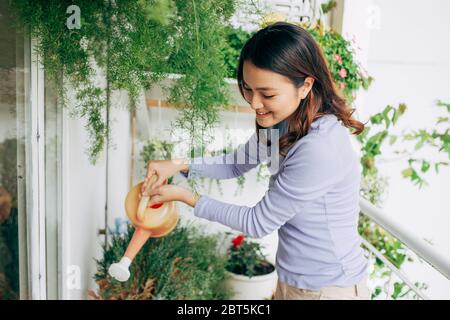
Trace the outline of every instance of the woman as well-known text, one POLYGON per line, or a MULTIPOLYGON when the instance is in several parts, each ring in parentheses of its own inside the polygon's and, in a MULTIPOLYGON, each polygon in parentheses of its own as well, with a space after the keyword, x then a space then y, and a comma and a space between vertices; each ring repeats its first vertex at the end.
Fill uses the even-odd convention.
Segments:
POLYGON ((361 248, 358 232, 360 172, 359 159, 352 149, 347 127, 359 135, 365 126, 351 117, 353 112, 337 93, 322 52, 308 32, 298 26, 287 23, 276 23, 257 32, 245 45, 241 53, 238 68, 238 82, 241 93, 255 112, 257 129, 279 129, 279 141, 270 139, 268 134, 254 134, 247 143, 233 154, 222 157, 208 158, 208 164, 189 163, 185 160, 150 161, 144 188, 153 174, 158 174, 158 179, 150 192, 151 200, 149 205, 173 200, 182 201, 193 207, 195 216, 218 222, 257 238, 278 230, 279 240, 276 264, 279 279, 274 299, 369 299, 370 295, 366 285, 368 264, 361 248), (272 146, 278 141, 280 161, 270 180, 269 189, 264 196, 254 207, 240 206, 221 202, 204 195, 199 196, 182 187, 164 184, 164 180, 181 171, 186 176, 205 176, 222 179, 237 177, 255 167, 263 160, 273 161, 275 154, 271 153, 266 159, 260 154, 252 155, 253 146, 272 146), (244 156, 247 162, 230 164, 230 160, 244 156))

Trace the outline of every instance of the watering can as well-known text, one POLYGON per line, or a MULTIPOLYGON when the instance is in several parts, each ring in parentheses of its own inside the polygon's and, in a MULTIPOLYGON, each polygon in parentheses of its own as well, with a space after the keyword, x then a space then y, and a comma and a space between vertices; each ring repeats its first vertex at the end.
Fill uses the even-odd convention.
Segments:
MULTIPOLYGON (((139 201, 139 195, 143 182, 140 182, 131 189, 128 193, 125 200, 125 208, 128 217, 135 227, 135 231, 124 255, 119 262, 112 264, 108 271, 111 276, 117 280, 123 282, 128 280, 130 276, 129 268, 133 260, 143 246, 149 238, 163 237, 172 231, 177 225, 179 218, 179 212, 178 207, 174 201, 158 204, 148 207, 150 196, 143 196, 139 201)), ((153 175, 145 191, 148 193, 152 185, 157 181, 157 176, 153 175)))

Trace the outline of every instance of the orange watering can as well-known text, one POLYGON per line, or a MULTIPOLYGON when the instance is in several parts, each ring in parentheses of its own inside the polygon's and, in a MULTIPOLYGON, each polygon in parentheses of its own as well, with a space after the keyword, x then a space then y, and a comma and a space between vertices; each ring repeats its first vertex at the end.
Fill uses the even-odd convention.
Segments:
MULTIPOLYGON (((150 196, 143 196, 139 201, 139 195, 143 182, 140 182, 129 191, 125 200, 125 207, 127 215, 135 227, 135 231, 124 255, 120 261, 111 265, 108 271, 111 276, 117 280, 123 282, 128 280, 130 276, 129 267, 131 263, 142 247, 150 237, 163 237, 172 231, 177 225, 179 218, 179 211, 175 202, 169 202, 148 207, 150 196)), ((153 175, 146 189, 147 195, 151 187, 157 180, 157 176, 153 175)))

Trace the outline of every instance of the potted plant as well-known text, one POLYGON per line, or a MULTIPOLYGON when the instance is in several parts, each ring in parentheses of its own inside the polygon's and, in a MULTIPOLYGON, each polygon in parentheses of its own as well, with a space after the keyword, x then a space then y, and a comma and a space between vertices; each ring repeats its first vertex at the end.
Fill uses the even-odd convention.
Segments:
POLYGON ((266 259, 265 255, 261 252, 261 247, 259 243, 246 240, 244 235, 240 234, 233 239, 232 243, 228 249, 228 257, 226 266, 226 270, 229 277, 226 281, 226 288, 232 292, 231 300, 254 300, 271 299, 276 289, 277 275, 274 265, 266 259))
POLYGON ((120 282, 110 277, 108 273, 109 266, 123 255, 134 232, 134 227, 125 221, 122 225, 116 225, 116 230, 111 231, 110 245, 104 248, 103 256, 97 263, 97 272, 94 276, 99 289, 88 291, 88 298, 95 300, 148 300, 152 299, 161 300, 223 300, 229 298, 229 293, 224 287, 226 258, 219 253, 218 246, 222 238, 221 234, 214 234, 206 235, 196 226, 180 222, 177 227, 165 237, 159 238, 150 238, 141 250, 130 268, 131 276, 127 282, 120 282))

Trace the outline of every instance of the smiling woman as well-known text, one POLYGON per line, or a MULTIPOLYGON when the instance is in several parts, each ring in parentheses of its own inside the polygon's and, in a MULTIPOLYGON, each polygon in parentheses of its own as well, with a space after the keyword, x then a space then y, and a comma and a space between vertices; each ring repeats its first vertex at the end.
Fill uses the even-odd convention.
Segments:
POLYGON ((279 155, 283 159, 270 178, 269 189, 258 203, 252 207, 225 203, 204 195, 189 203, 189 191, 177 186, 163 186, 155 188, 151 193, 160 202, 176 200, 182 201, 194 207, 194 215, 212 221, 216 221, 255 238, 261 238, 277 230, 279 238, 276 263, 279 281, 275 299, 369 299, 369 291, 366 287, 368 262, 364 256, 358 231, 360 172, 359 159, 353 150, 347 128, 353 129, 355 134, 361 133, 365 126, 352 118, 352 111, 337 93, 322 53, 312 37, 301 27, 287 23, 276 23, 257 32, 245 45, 241 53, 238 68, 238 84, 242 95, 255 112, 256 129, 264 129, 273 137, 279 131, 280 140, 260 139, 260 130, 253 134, 249 141, 233 153, 208 159, 193 159, 191 163, 168 161, 149 163, 149 176, 156 173, 162 181, 180 170, 189 178, 194 176, 227 179, 241 176, 263 162, 274 162, 279 155), (279 152, 271 152, 267 157, 259 152, 251 152, 268 146, 270 141, 271 147, 279 143, 279 152))
POLYGON ((280 141, 280 154, 284 156, 291 145, 307 134, 311 124, 314 120, 325 114, 335 114, 340 121, 347 127, 355 130, 355 134, 361 133, 364 128, 363 124, 351 118, 354 111, 349 108, 344 99, 338 95, 325 59, 321 49, 309 33, 299 26, 283 22, 278 22, 259 31, 247 42, 242 50, 239 61, 237 75, 240 92, 257 113, 256 122, 256 129, 271 127, 287 118, 289 128, 287 133, 280 141))

